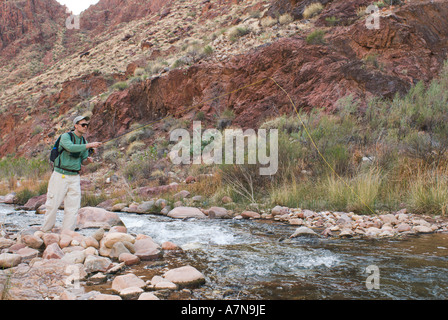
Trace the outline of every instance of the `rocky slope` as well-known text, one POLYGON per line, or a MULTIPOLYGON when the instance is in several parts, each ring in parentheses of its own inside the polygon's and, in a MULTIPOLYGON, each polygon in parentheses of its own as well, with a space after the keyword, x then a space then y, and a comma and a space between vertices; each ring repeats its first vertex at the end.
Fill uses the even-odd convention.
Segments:
MULTIPOLYGON (((371 2, 364 0, 340 1, 321 1, 323 8, 317 15, 304 19, 304 10, 312 1, 279 0, 227 1, 218 0, 176 1, 122 1, 102 0, 81 15, 81 29, 73 37, 75 45, 72 49, 66 49, 67 57, 59 59, 36 76, 27 78, 20 84, 10 86, 2 92, 2 116, 4 120, 0 125, 0 155, 14 154, 30 156, 48 149, 55 133, 62 132, 69 127, 71 116, 80 113, 92 113, 92 135, 88 138, 105 139, 125 131, 134 123, 142 123, 167 115, 192 120, 200 110, 211 127, 225 110, 231 110, 235 116, 233 124, 245 127, 255 127, 265 118, 292 111, 292 107, 287 98, 272 80, 266 80, 257 85, 214 100, 212 99, 271 76, 291 95, 297 107, 308 109, 320 107, 330 110, 338 107, 338 100, 349 95, 358 101, 362 109, 372 96, 391 98, 397 93, 404 93, 419 80, 428 81, 436 76, 447 56, 447 23, 448 4, 443 1, 413 1, 396 6, 386 6, 380 10, 380 29, 367 30, 365 8, 371 2), (131 78, 122 90, 112 91, 111 84, 131 78), (316 39, 309 37, 315 30, 322 30, 316 39), (188 108, 203 101, 209 101, 192 110, 188 108), (80 58, 80 53, 87 51, 90 55, 80 58), (282 20, 288 13, 293 19, 282 20), (206 46, 211 48, 204 54, 206 46)), ((5 67, 0 69, 3 76, 7 73, 5 67)))

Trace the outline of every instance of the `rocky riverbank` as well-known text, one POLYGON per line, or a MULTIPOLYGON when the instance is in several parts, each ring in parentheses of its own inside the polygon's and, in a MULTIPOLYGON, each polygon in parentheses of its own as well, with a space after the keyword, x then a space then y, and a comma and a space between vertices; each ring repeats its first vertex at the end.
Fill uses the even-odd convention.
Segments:
POLYGON ((99 300, 120 299, 158 300, 156 293, 161 290, 180 290, 201 285, 205 282, 204 275, 193 267, 188 265, 168 270, 162 274, 154 276, 151 280, 145 281, 132 273, 132 266, 145 262, 163 259, 165 252, 182 250, 172 242, 155 243, 150 236, 141 234, 131 235, 116 214, 99 208, 84 208, 78 218, 78 226, 82 229, 87 226, 101 225, 105 228, 98 228, 90 237, 79 232, 53 229, 51 233, 44 233, 37 227, 32 227, 14 234, 3 231, 0 240, 0 291, 2 299, 39 300, 46 299, 75 300, 99 300), (97 291, 86 292, 84 284, 98 284, 111 280, 111 288, 114 294, 103 294, 97 291))
MULTIPOLYGON (((117 203, 109 200, 102 204, 107 209, 96 207, 84 207, 79 212, 77 222, 78 232, 54 229, 51 233, 43 233, 38 226, 12 233, 5 228, 0 228, 0 291, 3 299, 154 299, 166 297, 166 291, 188 292, 189 288, 199 286, 205 282, 205 276, 192 266, 186 265, 166 270, 145 281, 134 274, 132 270, 140 264, 164 259, 167 254, 183 250, 173 242, 156 243, 148 234, 130 234, 116 212, 164 215, 173 219, 246 219, 271 221, 298 227, 285 242, 297 237, 315 237, 348 239, 371 238, 399 238, 423 233, 448 232, 448 221, 444 216, 432 217, 412 214, 403 209, 397 212, 377 215, 361 215, 350 212, 313 211, 304 209, 276 206, 268 210, 259 210, 254 204, 253 211, 238 212, 222 207, 203 208, 192 206, 198 202, 197 196, 190 198, 188 191, 183 190, 175 195, 176 201, 172 209, 165 199, 156 198, 138 203, 117 203), (110 280, 113 294, 105 294, 94 290, 86 293, 85 284, 99 284, 110 280), (82 230, 95 231, 88 235, 82 230)), ((23 208, 41 213, 45 212, 42 196, 30 200, 23 208)), ((223 199, 223 202, 231 203, 231 199, 223 199)))

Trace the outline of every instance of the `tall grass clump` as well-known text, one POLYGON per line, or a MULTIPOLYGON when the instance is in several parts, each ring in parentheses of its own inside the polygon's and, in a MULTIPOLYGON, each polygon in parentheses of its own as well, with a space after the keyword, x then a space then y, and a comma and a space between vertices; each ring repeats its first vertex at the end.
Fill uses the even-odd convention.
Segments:
POLYGON ((313 3, 305 7, 304 11, 303 12, 303 17, 306 19, 312 18, 312 17, 317 15, 318 14, 323 10, 323 6, 321 3, 317 2, 315 3, 313 3))

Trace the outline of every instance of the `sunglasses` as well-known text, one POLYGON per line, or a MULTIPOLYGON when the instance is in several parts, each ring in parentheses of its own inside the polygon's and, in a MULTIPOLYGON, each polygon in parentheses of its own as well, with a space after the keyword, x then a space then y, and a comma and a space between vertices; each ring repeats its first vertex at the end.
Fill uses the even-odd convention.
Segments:
POLYGON ((84 128, 86 128, 90 125, 88 123, 84 123, 82 124, 78 124, 84 128))

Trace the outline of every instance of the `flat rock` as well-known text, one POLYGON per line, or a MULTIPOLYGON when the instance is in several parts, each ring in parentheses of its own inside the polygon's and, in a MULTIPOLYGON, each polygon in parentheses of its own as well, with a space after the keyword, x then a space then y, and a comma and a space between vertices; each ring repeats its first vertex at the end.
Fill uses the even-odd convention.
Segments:
POLYGON ((34 258, 38 257, 39 253, 39 250, 30 248, 28 247, 18 249, 16 253, 22 257, 22 261, 29 261, 34 258))
POLYGON ((116 295, 104 294, 98 294, 94 296, 92 300, 123 300, 120 296, 116 295))
POLYGON ((119 294, 124 300, 128 300, 137 299, 144 291, 142 288, 138 287, 129 287, 120 291, 119 294))
POLYGON ((178 286, 174 283, 170 281, 164 280, 158 282, 154 285, 154 289, 157 290, 177 290, 178 286))
POLYGON ((245 219, 257 219, 261 218, 261 215, 259 213, 252 211, 243 211, 241 214, 241 216, 245 219))
POLYGON ((150 292, 144 292, 139 296, 138 300, 160 300, 157 296, 150 292))
POLYGON ((417 225, 412 228, 412 231, 419 233, 429 233, 433 232, 432 228, 431 228, 427 226, 421 225, 417 225))
POLYGON ((123 275, 115 277, 115 278, 112 283, 112 290, 119 293, 123 290, 127 288, 134 287, 142 288, 146 285, 144 280, 133 274, 131 273, 129 274, 123 275))
POLYGON ((175 208, 168 212, 167 216, 173 218, 183 219, 186 218, 206 218, 206 215, 201 211, 197 208, 180 206, 175 208))
POLYGON ((195 268, 190 265, 185 266, 169 270, 162 276, 167 280, 176 284, 183 286, 197 286, 202 284, 206 281, 204 275, 195 268))

